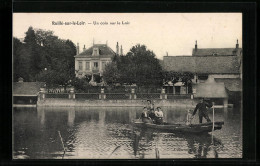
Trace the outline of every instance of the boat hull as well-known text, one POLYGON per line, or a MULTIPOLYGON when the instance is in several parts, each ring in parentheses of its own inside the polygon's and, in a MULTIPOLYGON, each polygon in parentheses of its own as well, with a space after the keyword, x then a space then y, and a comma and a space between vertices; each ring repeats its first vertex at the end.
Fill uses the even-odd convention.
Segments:
MULTIPOLYGON (((194 133, 201 133, 212 132, 213 124, 214 123, 210 122, 199 124, 183 125, 185 124, 174 124, 164 123, 163 125, 159 125, 151 123, 145 123, 141 121, 136 121, 134 124, 136 127, 149 128, 166 131, 171 132, 177 132, 194 133)), ((214 130, 220 130, 224 124, 224 122, 222 121, 218 122, 215 122, 214 125, 214 130)))

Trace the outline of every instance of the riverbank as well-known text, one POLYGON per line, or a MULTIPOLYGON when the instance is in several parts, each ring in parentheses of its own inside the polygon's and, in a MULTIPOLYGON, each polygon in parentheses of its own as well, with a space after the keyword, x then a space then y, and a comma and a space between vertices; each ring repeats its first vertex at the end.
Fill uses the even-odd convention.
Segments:
MULTIPOLYGON (((46 99, 37 102, 37 107, 144 107, 146 104, 146 100, 87 100, 57 99, 46 99)), ((166 100, 162 100, 156 99, 158 100, 153 100, 156 106, 165 107, 173 107, 177 106, 179 107, 194 108, 198 102, 198 100, 194 99, 182 99, 166 100)), ((217 107, 222 109, 223 105, 219 105, 214 107, 218 108, 217 107)))

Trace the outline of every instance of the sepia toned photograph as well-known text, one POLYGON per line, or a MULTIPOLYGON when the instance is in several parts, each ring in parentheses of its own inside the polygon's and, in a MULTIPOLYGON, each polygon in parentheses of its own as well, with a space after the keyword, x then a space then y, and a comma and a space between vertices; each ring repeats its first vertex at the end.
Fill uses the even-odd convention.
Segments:
POLYGON ((13 13, 13 69, 12 78, 13 82, 12 139, 12 156, 14 160, 33 159, 188 159, 243 158, 243 129, 242 88, 243 72, 242 13, 13 13))

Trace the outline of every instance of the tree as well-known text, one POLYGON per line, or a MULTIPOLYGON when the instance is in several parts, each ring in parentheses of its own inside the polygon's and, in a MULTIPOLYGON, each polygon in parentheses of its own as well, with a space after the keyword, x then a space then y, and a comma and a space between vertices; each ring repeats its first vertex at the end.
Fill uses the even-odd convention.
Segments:
POLYGON ((103 77, 106 83, 111 84, 117 83, 121 81, 118 80, 120 79, 120 75, 116 62, 112 62, 108 64, 107 64, 104 71, 103 72, 103 77))
POLYGON ((76 55, 76 46, 72 41, 60 39, 54 35, 53 31, 44 30, 40 29, 34 29, 30 26, 24 39, 24 43, 19 42, 19 40, 14 38, 14 65, 15 63, 14 71, 14 77, 23 77, 27 81, 45 81, 49 85, 62 85, 66 88, 70 80, 74 79, 75 76, 74 71, 74 55, 76 55))
POLYGON ((20 75, 21 77, 19 67, 21 55, 20 57, 20 54, 22 46, 22 44, 19 39, 15 38, 13 38, 13 76, 15 81, 17 81, 17 80, 19 77, 20 75))
POLYGON ((156 58, 154 53, 146 48, 146 47, 147 46, 138 44, 138 45, 132 47, 126 56, 130 59, 131 63, 131 65, 129 69, 131 69, 129 79, 133 79, 136 83, 138 85, 143 86, 160 85, 162 81, 162 74, 161 76, 162 69, 158 59, 156 58))
POLYGON ((162 69, 159 63, 159 60, 156 58, 154 53, 146 48, 146 47, 147 46, 138 44, 138 45, 132 47, 128 53, 124 56, 120 56, 116 55, 113 59, 114 64, 110 64, 113 66, 107 66, 105 69, 104 74, 105 72, 104 78, 107 83, 115 83, 115 81, 121 83, 125 83, 130 84, 135 83, 139 86, 157 86, 161 84, 162 82, 162 69))

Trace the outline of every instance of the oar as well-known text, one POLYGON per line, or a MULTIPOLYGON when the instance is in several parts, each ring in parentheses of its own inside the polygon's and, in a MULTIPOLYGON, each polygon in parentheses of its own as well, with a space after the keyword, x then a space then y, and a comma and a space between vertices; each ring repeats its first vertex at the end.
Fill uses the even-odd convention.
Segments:
POLYGON ((116 147, 109 156, 109 157, 122 146, 120 145, 116 147))

